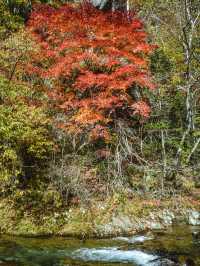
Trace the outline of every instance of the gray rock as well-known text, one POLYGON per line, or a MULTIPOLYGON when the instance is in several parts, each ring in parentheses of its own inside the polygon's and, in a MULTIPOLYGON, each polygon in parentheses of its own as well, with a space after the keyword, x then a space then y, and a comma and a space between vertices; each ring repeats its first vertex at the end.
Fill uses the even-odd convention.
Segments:
POLYGON ((120 230, 121 231, 127 232, 127 231, 133 227, 133 224, 128 216, 120 216, 118 217, 113 217, 112 220, 113 227, 115 227, 115 228, 120 230))
POLYGON ((158 229, 158 230, 163 228, 162 224, 158 222, 153 221, 148 223, 148 227, 151 229, 158 229))
POLYGON ((162 217, 161 217, 164 223, 164 224, 169 225, 171 225, 175 219, 175 217, 174 213, 167 210, 163 211, 162 217))
POLYGON ((120 215, 122 216, 113 216, 110 222, 106 224, 103 224, 97 225, 97 231, 100 232, 100 235, 114 235, 124 233, 129 233, 135 229, 136 225, 131 221, 129 217, 125 215, 124 216, 120 215))
POLYGON ((103 236, 108 235, 112 235, 113 233, 113 227, 112 223, 108 223, 103 225, 98 225, 97 228, 98 233, 99 231, 99 235, 103 236))
POLYGON ((190 225, 200 225, 200 213, 196 211, 190 211, 188 214, 188 221, 190 225))
POLYGON ((91 0, 91 2, 94 6, 99 8, 102 9, 103 9, 108 2, 110 0, 91 0))
POLYGON ((126 2, 128 1, 124 0, 90 0, 93 5, 98 8, 102 10, 103 9, 109 9, 114 8, 114 10, 121 9, 126 9, 126 2))
POLYGON ((158 265, 159 266, 177 266, 179 265, 174 262, 168 259, 161 259, 158 265))

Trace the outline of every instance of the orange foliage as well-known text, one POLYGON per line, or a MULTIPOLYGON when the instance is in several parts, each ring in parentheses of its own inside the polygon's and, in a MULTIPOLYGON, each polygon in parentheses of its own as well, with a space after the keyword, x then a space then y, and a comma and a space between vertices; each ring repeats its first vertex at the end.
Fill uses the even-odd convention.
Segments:
POLYGON ((54 87, 46 88, 48 97, 53 101, 54 107, 66 114, 66 124, 61 126, 67 130, 76 131, 86 130, 89 131, 91 139, 99 139, 97 138, 109 139, 109 128, 116 119, 124 119, 131 120, 136 114, 146 118, 150 116, 150 107, 142 99, 138 102, 130 95, 130 88, 139 87, 142 93, 142 88, 154 89, 148 69, 148 56, 155 48, 155 46, 147 43, 147 37, 144 31, 142 22, 133 14, 128 15, 124 12, 105 12, 98 10, 86 2, 78 7, 68 4, 56 9, 47 5, 36 5, 27 24, 27 30, 30 31, 34 38, 40 45, 40 52, 36 54, 32 55, 33 59, 32 66, 28 66, 27 71, 35 73, 39 77, 44 80, 50 80, 54 87))

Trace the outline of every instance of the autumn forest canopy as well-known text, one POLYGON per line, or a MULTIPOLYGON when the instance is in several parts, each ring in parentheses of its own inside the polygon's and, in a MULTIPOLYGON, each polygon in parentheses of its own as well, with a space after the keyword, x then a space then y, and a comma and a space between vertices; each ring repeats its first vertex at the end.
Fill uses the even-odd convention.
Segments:
POLYGON ((29 67, 28 72, 29 76, 35 75, 43 83, 48 80, 49 82, 46 87, 44 83, 45 90, 49 98, 53 101, 52 108, 57 108, 57 112, 62 111, 62 121, 56 121, 61 128, 69 134, 82 135, 86 137, 88 131, 90 140, 106 139, 108 142, 112 135, 113 124, 121 120, 131 124, 135 115, 139 115, 146 118, 150 115, 150 106, 142 99, 134 99, 134 89, 142 90, 146 89, 153 90, 155 86, 151 80, 148 64, 148 55, 153 51, 154 46, 147 43, 147 34, 144 32, 142 22, 133 15, 117 11, 113 13, 112 11, 104 12, 96 9, 89 3, 85 2, 80 7, 73 7, 69 4, 56 9, 52 7, 37 5, 29 18, 28 25, 28 29, 33 35, 40 47, 38 52, 33 54, 33 61, 29 67))
POLYGON ((8 0, 0 2, 0 161, 0 192, 2 198, 10 198, 17 204, 24 204, 31 199, 36 206, 42 204, 51 208, 87 202, 96 197, 101 198, 120 191, 132 197, 136 194, 159 198, 181 193, 189 194, 200 187, 199 173, 200 139, 200 20, 200 4, 197 0, 149 1, 110 1, 104 6, 94 5, 94 1, 53 1, 8 0))

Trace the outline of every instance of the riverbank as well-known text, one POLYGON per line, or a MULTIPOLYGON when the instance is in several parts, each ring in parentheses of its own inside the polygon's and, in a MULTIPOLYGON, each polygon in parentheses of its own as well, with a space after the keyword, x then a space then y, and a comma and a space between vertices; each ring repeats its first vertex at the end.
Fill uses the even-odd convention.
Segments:
POLYGON ((41 209, 35 208, 28 209, 26 205, 18 208, 10 201, 6 199, 0 201, 0 233, 10 235, 31 237, 48 236, 52 236, 75 237, 83 239, 91 237, 101 238, 124 235, 132 235, 138 232, 164 228, 176 223, 181 224, 200 225, 200 201, 190 196, 177 196, 170 199, 146 199, 137 197, 130 199, 120 195, 116 195, 104 201, 94 199, 91 204, 79 206, 73 206, 66 208, 60 208, 47 211, 44 205, 41 209))

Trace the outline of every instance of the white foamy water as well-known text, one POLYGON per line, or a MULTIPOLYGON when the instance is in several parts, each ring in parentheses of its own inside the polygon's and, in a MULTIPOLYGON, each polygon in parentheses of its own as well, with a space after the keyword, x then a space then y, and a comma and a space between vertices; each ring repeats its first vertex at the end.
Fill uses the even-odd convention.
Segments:
POLYGON ((73 252, 72 256, 74 259, 78 259, 86 261, 110 262, 112 263, 116 262, 120 263, 133 263, 138 265, 139 266, 157 266, 160 264, 155 260, 158 259, 158 256, 153 255, 145 253, 141 251, 135 250, 120 250, 117 248, 101 248, 97 249, 93 248, 89 249, 90 248, 83 248, 73 252))
POLYGON ((122 241, 130 243, 137 243, 141 242, 141 243, 147 240, 152 240, 153 238, 149 236, 135 236, 131 237, 117 237, 112 240, 122 241))

